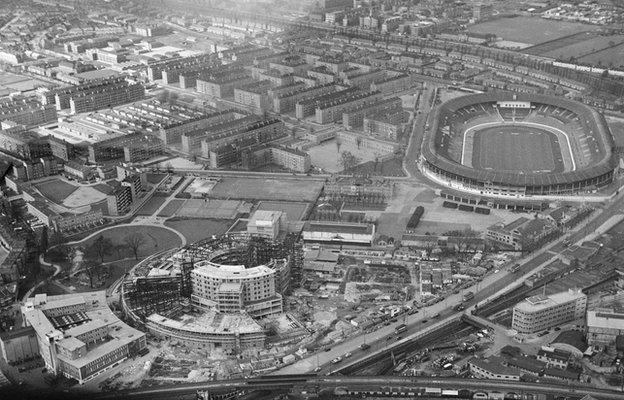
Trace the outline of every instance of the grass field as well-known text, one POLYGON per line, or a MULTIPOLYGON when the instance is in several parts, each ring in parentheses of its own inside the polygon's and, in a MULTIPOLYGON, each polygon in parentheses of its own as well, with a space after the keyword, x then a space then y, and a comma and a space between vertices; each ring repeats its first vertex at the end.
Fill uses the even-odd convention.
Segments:
POLYGON ((58 204, 62 204, 65 199, 79 188, 60 179, 53 179, 44 182, 38 183, 34 185, 42 194, 45 197, 58 204))
POLYGON ((140 215, 151 215, 164 203, 167 198, 163 197, 154 196, 148 200, 138 211, 137 214, 140 215))
POLYGON ((187 200, 177 199, 173 199, 164 207, 158 215, 158 216, 163 217, 170 217, 174 215, 180 208, 184 203, 187 200))
POLYGON ((517 17, 513 18, 503 18, 485 22, 467 27, 469 32, 480 33, 492 33, 506 40, 517 42, 532 44, 538 44, 582 31, 595 30, 599 28, 580 23, 549 20, 538 17, 517 17))
POLYGON ((614 67, 620 69, 624 69, 624 44, 621 44, 615 47, 611 47, 579 58, 579 62, 586 63, 597 65, 600 61, 603 66, 610 67, 614 67))
POLYGON ((213 235, 220 235, 226 232, 233 222, 230 220, 202 219, 179 219, 166 220, 165 225, 174 229, 184 235, 188 243, 192 243, 212 236, 213 235))
MULTIPOLYGON (((140 247, 138 252, 140 257, 144 257, 160 251, 177 247, 182 245, 180 237, 170 230, 158 226, 138 225, 133 225, 129 226, 120 226, 105 230, 98 234, 76 245, 85 248, 95 241, 99 236, 103 236, 111 240, 114 245, 123 245, 125 236, 135 233, 140 233, 143 237, 143 243, 140 247)), ((114 261, 120 258, 115 251, 105 257, 105 261, 114 261)))
POLYGON ((318 181, 272 178, 230 178, 228 177, 221 180, 213 189, 211 193, 211 197, 226 199, 276 200, 307 202, 315 200, 322 187, 323 183, 318 181))
POLYGON ((472 164, 475 169, 487 169, 497 171, 511 171, 529 173, 540 171, 558 172, 563 170, 563 163, 562 158, 556 137, 550 133, 539 129, 515 126, 497 126, 490 128, 483 129, 475 133, 473 149, 472 164))
POLYGON ((245 214, 250 212, 252 204, 237 200, 213 199, 188 199, 176 213, 177 216, 189 218, 223 219, 234 219, 240 214, 245 214))
POLYGON ((288 221, 300 221, 307 207, 307 203, 283 202, 272 202, 262 201, 258 206, 257 210, 276 211, 282 211, 286 213, 288 221))
POLYGON ((616 45, 621 45, 624 41, 624 37, 617 35, 612 35, 608 36, 600 36, 578 42, 543 53, 542 55, 564 61, 568 61, 571 57, 578 58, 582 58, 587 55, 592 54, 599 54, 597 52, 603 49, 609 53, 613 51, 616 45))

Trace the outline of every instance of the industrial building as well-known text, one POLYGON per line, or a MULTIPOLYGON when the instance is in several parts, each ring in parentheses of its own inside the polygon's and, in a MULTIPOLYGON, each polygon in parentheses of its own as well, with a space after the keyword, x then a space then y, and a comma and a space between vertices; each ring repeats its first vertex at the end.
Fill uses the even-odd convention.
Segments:
POLYGON ((604 348, 615 345, 617 337, 624 335, 624 311, 620 310, 605 308, 600 308, 593 310, 588 310, 586 323, 587 329, 586 335, 587 337, 587 344, 599 348, 604 348))

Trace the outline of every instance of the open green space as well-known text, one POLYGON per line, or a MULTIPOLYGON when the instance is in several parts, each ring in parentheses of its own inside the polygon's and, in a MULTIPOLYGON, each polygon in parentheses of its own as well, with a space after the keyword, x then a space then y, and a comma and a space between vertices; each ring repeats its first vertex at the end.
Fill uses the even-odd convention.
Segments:
POLYGON ((301 201, 306 202, 315 200, 323 185, 322 181, 312 181, 305 179, 261 178, 232 178, 228 177, 222 179, 211 191, 211 197, 226 199, 280 200, 295 201, 301 201))
POLYGON ((469 26, 467 30, 471 32, 484 34, 491 33, 510 41, 532 44, 538 44, 582 31, 597 30, 597 27, 575 22, 559 21, 545 19, 538 17, 523 17, 501 18, 469 26))
POLYGON ((34 185, 41 193, 45 197, 58 204, 62 204, 65 198, 66 198, 71 194, 79 188, 60 179, 53 179, 47 181, 38 183, 34 185))
POLYGON ((226 232, 234 221, 229 220, 205 219, 170 219, 165 222, 165 225, 174 229, 182 234, 187 239, 187 243, 191 243, 211 237, 213 235, 220 235, 226 232))
POLYGON ((539 171, 559 172, 563 170, 562 158, 557 139, 554 134, 535 128, 530 128, 518 126, 496 126, 483 129, 475 133, 472 164, 475 169, 488 169, 496 171, 508 171, 528 173, 539 171))
POLYGON ((288 221, 297 221, 301 220, 305 211, 307 207, 307 203, 283 202, 276 202, 262 201, 258 206, 257 210, 272 211, 281 211, 286 213, 288 221))
POLYGON ((138 215, 152 215, 165 201, 167 197, 152 196, 137 212, 138 215))
MULTIPOLYGON (((93 244, 98 237, 102 236, 112 242, 113 246, 126 246, 126 237, 136 234, 139 234, 142 240, 138 250, 139 259, 161 251, 177 247, 182 245, 182 241, 178 235, 168 229, 156 226, 144 225, 129 225, 127 226, 117 226, 103 231, 75 245, 82 248, 87 248, 93 244)), ((132 256, 127 249, 119 252, 115 250, 112 251, 104 257, 104 262, 114 261, 132 256)))
POLYGON ((158 216, 163 217, 170 217, 174 215, 182 206, 186 200, 180 199, 173 199, 164 207, 158 215, 158 216))

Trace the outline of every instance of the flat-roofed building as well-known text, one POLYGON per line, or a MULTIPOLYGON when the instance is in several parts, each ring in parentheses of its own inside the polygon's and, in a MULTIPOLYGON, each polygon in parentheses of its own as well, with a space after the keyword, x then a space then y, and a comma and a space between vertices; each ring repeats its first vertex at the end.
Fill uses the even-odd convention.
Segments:
POLYGON ((531 218, 521 217, 507 224, 496 224, 487 228, 486 237, 488 240, 509 246, 516 250, 526 250, 532 248, 544 238, 557 230, 557 225, 550 220, 541 218, 531 218))
POLYGON ((36 335, 39 352, 49 370, 54 373, 74 379, 83 384, 128 358, 136 355, 147 347, 145 334, 123 323, 107 306, 106 291, 99 291, 66 295, 50 296, 43 294, 29 298, 21 308, 25 326, 32 327, 36 335))
MULTIPOLYGON (((275 88, 269 91, 269 95, 273 100, 273 111, 280 113, 286 113, 294 111, 298 102, 312 99, 319 96, 323 96, 334 92, 337 88, 331 83, 324 84, 316 86, 306 87, 303 83, 295 84, 280 87, 284 89, 275 88)), ((309 114, 312 114, 314 108, 311 108, 309 114)))
POLYGON ((35 330, 31 327, 26 327, 0 333, 0 348, 2 356, 6 363, 10 365, 14 365, 36 360, 36 359, 40 358, 37 338, 35 330))
POLYGON ((303 231, 303 237, 304 241, 313 242, 327 242, 339 244, 342 243, 351 243, 356 244, 371 245, 375 232, 375 227, 373 224, 359 223, 354 223, 307 221, 304 226, 303 231))
POLYGON ((265 237, 271 240, 275 240, 286 223, 286 216, 280 211, 271 211, 257 210, 252 215, 247 223, 247 233, 251 236, 265 237))
POLYGON ((0 131, 0 151, 23 160, 32 160, 43 157, 51 156, 52 152, 48 140, 37 133, 28 129, 22 125, 18 125, 0 131))
POLYGON ((97 110, 135 101, 142 99, 145 95, 145 91, 143 85, 139 83, 130 83, 123 77, 114 77, 110 78, 92 81, 79 85, 55 89, 45 93, 43 95, 46 100, 53 95, 57 110, 71 109, 72 114, 97 110))
POLYGON ((471 373, 475 378, 484 379, 516 381, 520 381, 521 371, 508 367, 502 358, 494 356, 491 356, 485 359, 473 357, 468 360, 468 365, 471 373))
POLYGON ((270 81, 260 81, 258 82, 254 82, 234 89, 234 101, 236 102, 252 108, 254 112, 262 112, 268 110, 271 106, 271 102, 269 98, 268 92, 272 85, 270 81))
POLYGON ((396 96, 388 99, 382 99, 368 103, 364 103, 347 111, 342 114, 342 123, 344 128, 349 129, 361 129, 363 126, 364 117, 372 115, 387 115, 396 114, 402 111, 402 100, 396 96))
POLYGON ((532 334, 585 316, 587 297, 581 290, 571 290, 558 293, 549 296, 541 295, 532 296, 514 306, 513 311, 512 328, 518 332, 524 334, 532 334))
POLYGON ((215 75, 206 75, 198 77, 196 81, 196 85, 197 92, 220 98, 232 98, 234 95, 234 89, 239 88, 245 85, 254 82, 248 71, 242 69, 229 71, 227 73, 215 75))
POLYGON ((311 167, 311 162, 309 154, 298 150, 272 144, 270 145, 264 145, 244 151, 241 155, 241 160, 243 167, 249 169, 272 164, 277 165, 294 172, 306 173, 311 167))
POLYGON ((624 310, 618 310, 611 308, 600 308, 593 310, 588 310, 587 313, 586 329, 587 333, 587 343, 592 346, 603 347, 614 346, 617 337, 624 334, 624 310))

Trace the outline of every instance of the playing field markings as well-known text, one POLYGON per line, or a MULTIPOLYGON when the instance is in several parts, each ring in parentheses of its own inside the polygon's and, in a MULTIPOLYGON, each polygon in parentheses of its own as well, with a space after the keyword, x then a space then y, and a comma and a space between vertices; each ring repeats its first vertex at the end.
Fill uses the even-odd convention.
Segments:
MULTIPOLYGON (((564 136, 566 140, 567 144, 567 149, 569 153, 572 166, 571 172, 576 170, 576 164, 569 136, 566 133, 559 129, 554 127, 536 123, 529 122, 513 123, 512 125, 530 126, 537 127, 543 129, 547 131, 554 131, 564 136)), ((465 156, 466 150, 466 135, 471 132, 477 129, 484 128, 488 126, 505 125, 509 124, 498 122, 491 122, 487 123, 479 124, 468 129, 464 131, 463 137, 462 154, 460 163, 464 165, 465 156)))

